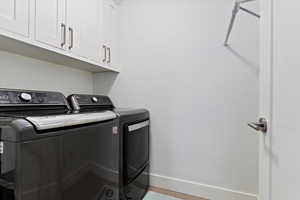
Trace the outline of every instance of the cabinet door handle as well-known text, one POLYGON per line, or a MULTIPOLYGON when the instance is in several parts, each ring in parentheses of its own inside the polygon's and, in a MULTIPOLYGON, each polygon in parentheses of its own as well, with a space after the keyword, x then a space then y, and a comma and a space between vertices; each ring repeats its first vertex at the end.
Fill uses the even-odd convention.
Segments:
POLYGON ((61 47, 63 47, 66 43, 66 26, 63 22, 61 25, 61 47))
POLYGON ((70 42, 69 49, 72 49, 73 47, 74 33, 73 29, 70 27, 69 28, 70 38, 70 42))
POLYGON ((108 47, 108 59, 107 63, 110 64, 111 62, 111 49, 112 48, 108 47))
POLYGON ((107 49, 106 45, 103 45, 102 47, 104 50, 104 59, 101 61, 104 63, 106 63, 107 57, 107 49))

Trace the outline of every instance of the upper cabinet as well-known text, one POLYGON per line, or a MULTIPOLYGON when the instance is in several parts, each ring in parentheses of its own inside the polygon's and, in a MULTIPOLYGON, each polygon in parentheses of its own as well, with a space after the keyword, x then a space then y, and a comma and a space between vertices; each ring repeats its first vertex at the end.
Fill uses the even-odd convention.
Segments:
POLYGON ((102 39, 103 43, 102 47, 104 52, 104 57, 102 60, 103 63, 108 66, 113 68, 118 66, 119 65, 118 60, 119 62, 119 43, 118 39, 119 29, 118 31, 119 25, 118 16, 117 14, 118 6, 115 1, 111 0, 103 0, 102 13, 102 27, 101 25, 102 33, 102 39))
POLYGON ((0 3, 0 29, 2 29, 6 31, 11 32, 15 34, 19 34, 28 37, 29 33, 29 0, 1 0, 0 3))
POLYGON ((96 61, 99 56, 99 52, 100 46, 98 42, 99 40, 99 25, 100 27, 99 18, 101 10, 100 4, 101 0, 88 0, 90 1, 82 0, 67 0, 67 15, 68 37, 68 49, 74 54, 83 57, 91 59, 96 61))
MULTIPOLYGON (((50 55, 44 55, 39 59, 48 59, 55 58, 55 61, 59 60, 60 64, 64 64, 64 55, 71 65, 80 65, 80 63, 88 63, 88 65, 94 65, 93 70, 98 71, 118 71, 118 28, 118 20, 117 5, 114 0, 44 0, 1 0, 0 5, 0 34, 15 39, 32 46, 53 52, 60 55, 59 57, 50 55), (1 28, 27 37, 22 38, 2 32, 1 28), (74 62, 69 60, 74 58, 74 62), (99 70, 96 69, 99 65, 99 70)), ((15 47, 14 52, 18 49, 22 49, 21 54, 31 53, 38 50, 24 51, 24 47, 19 48, 15 45, 8 45, 15 47)))
POLYGON ((34 0, 35 2, 35 39, 40 42, 50 45, 57 48, 63 48, 66 44, 66 30, 67 28, 66 26, 65 13, 66 15, 65 8, 66 3, 65 0, 34 0))

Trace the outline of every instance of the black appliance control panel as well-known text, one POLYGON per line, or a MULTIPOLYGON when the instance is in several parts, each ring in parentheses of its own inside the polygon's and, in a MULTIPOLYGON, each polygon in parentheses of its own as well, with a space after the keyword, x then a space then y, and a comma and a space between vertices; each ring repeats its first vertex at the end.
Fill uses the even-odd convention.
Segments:
POLYGON ((15 105, 63 105, 68 106, 67 102, 63 94, 56 92, 35 91, 23 90, 0 89, 0 106, 15 105))
POLYGON ((71 101, 70 105, 74 105, 74 103, 81 108, 86 106, 89 107, 114 107, 112 102, 108 96, 98 95, 86 95, 78 94, 74 94, 68 97, 69 101, 71 101), (74 102, 75 101, 77 102, 74 102))

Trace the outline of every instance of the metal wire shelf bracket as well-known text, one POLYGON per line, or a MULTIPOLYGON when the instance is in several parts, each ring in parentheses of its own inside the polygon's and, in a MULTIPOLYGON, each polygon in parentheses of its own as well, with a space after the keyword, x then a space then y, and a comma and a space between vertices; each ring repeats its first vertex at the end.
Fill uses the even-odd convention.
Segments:
POLYGON ((234 8, 232 12, 232 16, 230 22, 226 37, 224 44, 226 46, 228 46, 228 42, 233 28, 236 17, 239 11, 243 11, 249 14, 258 18, 260 18, 260 15, 256 13, 241 6, 241 4, 248 3, 246 2, 257 1, 255 0, 236 0, 235 5, 234 3, 234 8))

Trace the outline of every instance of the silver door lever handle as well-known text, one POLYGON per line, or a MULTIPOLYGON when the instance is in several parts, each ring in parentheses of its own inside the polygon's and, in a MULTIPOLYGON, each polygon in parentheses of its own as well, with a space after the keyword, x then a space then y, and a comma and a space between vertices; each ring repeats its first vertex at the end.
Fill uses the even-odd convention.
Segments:
POLYGON ((268 129, 267 120, 265 118, 261 118, 260 117, 259 122, 256 122, 248 123, 248 126, 252 128, 257 131, 259 131, 265 133, 269 130, 268 129))

